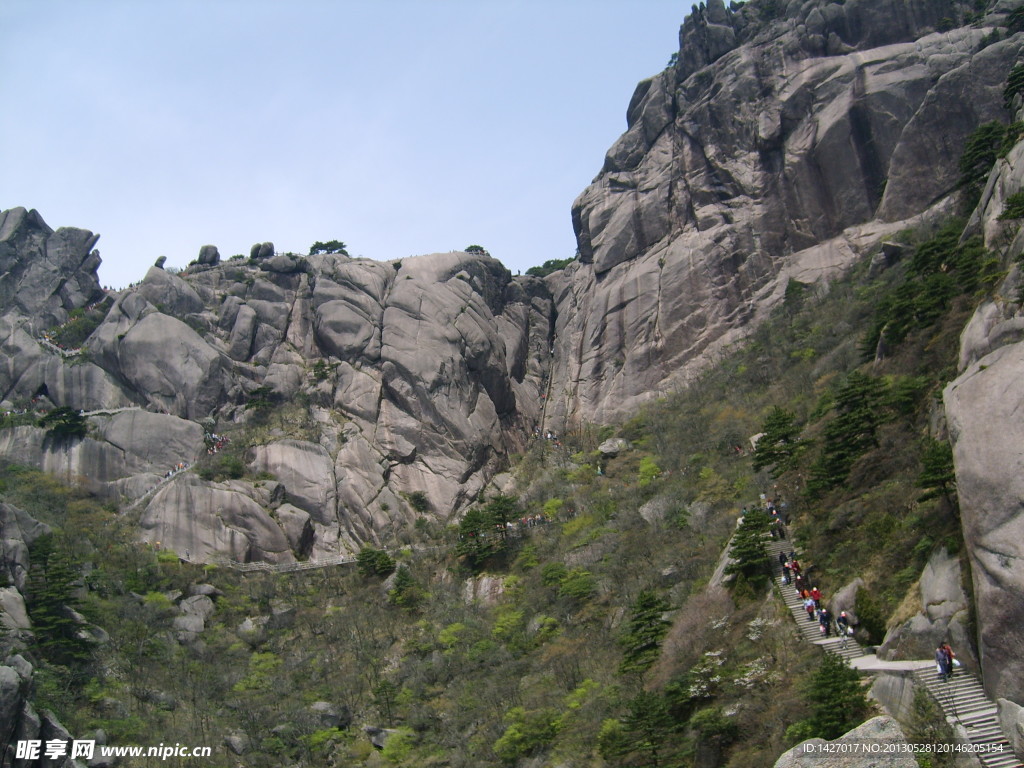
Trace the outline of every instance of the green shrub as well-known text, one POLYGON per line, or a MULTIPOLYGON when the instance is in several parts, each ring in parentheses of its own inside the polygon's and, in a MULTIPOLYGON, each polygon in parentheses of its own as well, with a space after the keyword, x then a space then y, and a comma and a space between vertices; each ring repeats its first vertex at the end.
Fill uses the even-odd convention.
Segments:
POLYGON ((425 492, 421 491, 414 491, 407 494, 406 498, 412 508, 418 513, 423 514, 430 510, 430 502, 425 492))
POLYGON ((38 426, 47 430, 47 436, 60 440, 83 437, 87 434, 88 426, 86 418, 77 411, 69 407, 64 406, 54 409, 38 420, 38 426))
POLYGON ((357 569, 363 577, 380 576, 386 576, 395 571, 396 564, 394 559, 387 552, 365 545, 356 556, 357 569))
POLYGON ((578 600, 586 600, 596 592, 596 581, 590 572, 581 568, 573 568, 563 577, 559 585, 559 596, 566 597, 578 600))
POLYGON ((865 632, 869 642, 880 643, 885 635, 885 620, 881 608, 873 594, 867 588, 861 588, 856 592, 854 610, 859 622, 859 628, 865 632))
POLYGON ((541 571, 541 581, 544 586, 558 586, 565 577, 569 571, 564 564, 558 562, 554 563, 550 563, 544 566, 541 571))
POLYGON ((514 707, 506 713, 504 719, 506 726, 504 733, 493 745, 494 752, 500 759, 511 763, 522 757, 533 755, 554 740, 557 734, 557 713, 549 709, 527 711, 524 707, 514 707))
POLYGON ((1024 190, 1010 195, 1005 202, 1003 212, 998 216, 999 220, 1010 220, 1024 218, 1024 190))
POLYGON ((542 278, 555 272, 563 269, 574 261, 573 257, 565 259, 553 259, 545 261, 542 266, 537 266, 527 269, 526 274, 529 275, 542 278))

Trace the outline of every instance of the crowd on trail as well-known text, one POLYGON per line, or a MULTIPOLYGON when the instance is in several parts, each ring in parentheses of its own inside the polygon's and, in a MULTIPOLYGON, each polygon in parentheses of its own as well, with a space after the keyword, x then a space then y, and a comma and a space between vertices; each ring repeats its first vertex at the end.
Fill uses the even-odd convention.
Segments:
POLYGON ((802 600, 809 621, 817 621, 821 635, 826 638, 832 637, 834 630, 837 636, 846 638, 854 636, 854 627, 850 616, 844 609, 836 618, 824 603, 820 588, 816 585, 811 584, 804 574, 795 552, 791 551, 788 555, 781 551, 778 556, 782 574, 783 584, 793 586, 802 600))
MULTIPOLYGON (((809 621, 818 623, 820 633, 823 638, 831 638, 833 634, 846 640, 855 636, 856 618, 845 610, 841 610, 838 616, 834 616, 825 603, 819 586, 809 580, 793 549, 788 554, 784 551, 778 554, 778 560, 782 575, 782 584, 794 588, 801 600, 809 621)), ((785 525, 789 523, 785 502, 766 499, 762 493, 761 500, 772 519, 770 533, 773 539, 786 540, 785 525)), ((941 680, 951 679, 955 668, 961 666, 949 643, 944 641, 937 648, 935 654, 936 670, 941 680)), ((743 514, 747 514, 747 507, 743 507, 743 514)))
POLYGON ((51 346, 55 347, 64 352, 70 354, 78 354, 82 351, 80 347, 68 347, 59 341, 59 339, 48 331, 44 331, 41 336, 40 340, 51 346))
POLYGON ((561 448, 563 445, 557 434, 549 430, 542 432, 539 426, 534 428, 534 439, 538 440, 543 438, 544 440, 551 441, 555 447, 561 448))
POLYGON ((539 514, 530 515, 522 517, 517 521, 508 521, 505 525, 506 529, 516 529, 517 527, 521 529, 534 527, 545 524, 549 522, 543 515, 539 514))
POLYGON ((188 469, 192 465, 188 462, 182 461, 176 464, 164 474, 163 478, 166 480, 188 469))
POLYGON ((207 451, 208 455, 216 455, 230 440, 227 436, 223 436, 212 432, 206 432, 204 436, 204 440, 207 447, 207 451))
POLYGON ((31 398, 29 407, 25 408, 16 408, 6 409, 2 412, 2 416, 6 418, 15 416, 33 414, 39 416, 44 416, 48 413, 50 409, 46 407, 47 403, 43 401, 43 396, 37 395, 31 398))
MULTIPOLYGON (((770 517, 770 522, 769 533, 773 539, 783 540, 787 539, 786 526, 789 522, 786 502, 775 499, 768 499, 765 494, 761 494, 761 502, 770 517)), ((746 506, 742 508, 741 515, 744 516, 749 512, 746 506)))

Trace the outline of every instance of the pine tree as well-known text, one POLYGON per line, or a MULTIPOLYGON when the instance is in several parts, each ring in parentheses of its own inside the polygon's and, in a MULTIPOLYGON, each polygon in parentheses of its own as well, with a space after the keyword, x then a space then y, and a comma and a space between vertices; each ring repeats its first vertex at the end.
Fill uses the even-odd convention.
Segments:
POLYGON ((841 656, 827 652, 813 678, 808 698, 812 704, 813 714, 811 719, 816 736, 830 740, 837 738, 860 723, 868 709, 868 702, 858 674, 841 656))
POLYGON ((423 591, 406 566, 401 564, 396 571, 393 586, 388 593, 389 602, 394 605, 406 608, 413 608, 419 603, 423 596, 423 591))
POLYGON ((624 658, 620 668, 620 673, 636 672, 641 673, 647 670, 657 659, 661 642, 671 624, 661 617, 669 608, 668 602, 651 591, 645 590, 639 594, 631 612, 627 629, 620 641, 624 648, 624 658))
POLYGON ((73 593, 73 584, 79 577, 79 572, 69 556, 57 550, 52 535, 47 535, 35 540, 30 551, 31 568, 29 578, 27 607, 32 625, 35 644, 42 656, 52 663, 72 668, 82 667, 90 658, 90 645, 81 633, 82 627, 72 614, 79 604, 73 593))
POLYGON ((795 468, 799 444, 800 428, 797 424, 795 414, 776 406, 768 414, 762 427, 762 435, 756 443, 753 460, 753 468, 755 472, 768 467, 773 478, 777 478, 785 472, 795 468))
POLYGON ((674 723, 664 697, 654 692, 642 691, 629 703, 629 711, 623 720, 626 733, 626 743, 628 750, 646 756, 646 766, 654 768, 665 764, 666 753, 671 753, 674 745, 672 737, 674 723))
POLYGON ((808 492, 814 495, 821 495, 845 481, 854 462, 866 452, 877 445, 877 429, 883 419, 881 408, 884 385, 880 380, 855 370, 847 378, 837 393, 834 408, 836 415, 824 430, 824 448, 822 454, 811 470, 811 478, 808 484, 808 492))
POLYGON ((929 438, 925 443, 921 458, 923 467, 922 471, 917 480, 917 487, 925 489, 925 493, 918 500, 923 501, 941 496, 952 501, 952 492, 956 486, 956 479, 953 458, 952 449, 949 443, 944 441, 938 441, 929 438))
POLYGON ((356 556, 357 569, 362 577, 379 576, 387 576, 395 570, 395 561, 385 551, 376 549, 365 545, 356 556))
POLYGON ((734 534, 729 553, 732 562, 725 568, 725 573, 741 575, 745 580, 758 584, 766 583, 770 570, 770 565, 764 539, 770 530, 771 520, 765 510, 755 509, 747 513, 734 534))
POLYGON ((459 524, 459 540, 455 551, 460 555, 464 556, 472 567, 477 567, 484 560, 494 554, 503 550, 505 546, 504 527, 499 531, 496 526, 496 521, 494 515, 486 509, 473 508, 468 511, 459 524))

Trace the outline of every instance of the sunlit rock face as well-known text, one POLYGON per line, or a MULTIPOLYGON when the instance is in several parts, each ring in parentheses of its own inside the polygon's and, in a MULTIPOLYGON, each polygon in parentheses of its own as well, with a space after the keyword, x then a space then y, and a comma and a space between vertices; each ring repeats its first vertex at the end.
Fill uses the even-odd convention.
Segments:
POLYGON ((37 213, 17 210, 3 214, 8 274, 20 275, 17 291, 53 308, 31 314, 20 304, 9 304, 0 322, 0 391, 7 408, 39 410, 65 405, 87 413, 90 434, 79 440, 57 441, 30 422, 0 432, 0 453, 142 505, 143 537, 200 559, 263 559, 275 561, 354 548, 410 525, 419 514, 445 519, 477 497, 538 422, 550 356, 553 309, 550 294, 539 279, 515 277, 487 254, 446 253, 384 263, 335 255, 272 254, 258 259, 204 260, 179 275, 154 266, 137 286, 109 295, 103 319, 78 350, 59 349, 43 333, 64 323, 70 312, 104 296, 94 277, 99 258, 87 263, 91 281, 77 274, 85 245, 51 270, 30 265, 57 237, 37 213), (242 427, 260 434, 242 458, 247 475, 271 478, 283 489, 277 498, 263 498, 263 480, 234 480, 234 487, 200 480, 190 466, 210 451, 210 435, 242 427), (65 271, 89 289, 61 294, 65 271), (269 416, 247 407, 262 392, 272 407, 269 416))
MULTIPOLYGON (((685 381, 753 329, 781 299, 790 280, 824 285, 894 232, 947 210, 965 137, 978 123, 1005 117, 1001 89, 1022 45, 1021 36, 991 35, 1008 10, 1000 2, 973 25, 958 26, 974 3, 929 0, 748 3, 729 11, 720 0, 710 0, 684 21, 677 64, 639 85, 627 111, 627 131, 608 152, 600 174, 571 207, 580 258, 547 278, 517 277, 485 253, 450 252, 381 263, 334 254, 277 254, 271 242, 257 243, 249 257, 223 258, 212 244, 180 275, 157 263, 136 286, 106 296, 102 319, 78 350, 59 350, 41 336, 104 296, 96 277, 96 236, 82 229, 51 229, 36 212, 16 208, 0 215, 0 401, 13 408, 67 406, 85 413, 90 433, 78 441, 58 441, 28 421, 0 433, 0 456, 28 462, 139 507, 146 539, 200 557, 286 561, 390 541, 420 516, 444 521, 470 505, 537 430, 559 434, 581 422, 609 423, 685 381), (202 480, 192 465, 212 455, 211 435, 236 431, 249 441, 230 477, 202 480)), ((993 311, 974 325, 978 354, 992 347, 987 322, 1012 335, 1012 321, 993 311)))
POLYGON ((987 247, 1003 251, 1011 269, 992 297, 979 306, 961 335, 959 376, 945 388, 944 401, 952 441, 963 532, 971 567, 978 631, 977 641, 986 689, 991 696, 1024 703, 1024 567, 1024 417, 1024 389, 1019 385, 1024 371, 1024 315, 1018 298, 1023 280, 1018 262, 1024 246, 1018 222, 999 220, 1009 196, 1024 190, 1024 144, 1019 143, 995 167, 969 226, 983 236, 987 247))
MULTIPOLYGON (((638 86, 627 112, 628 131, 609 149, 601 172, 572 206, 581 263, 550 278, 558 312, 555 422, 583 418, 599 422, 624 415, 639 402, 666 391, 714 359, 719 349, 741 337, 780 299, 789 280, 823 281, 850 265, 884 238, 947 197, 957 183, 959 157, 966 136, 981 122, 1007 118, 1001 92, 1021 45, 1020 35, 990 44, 993 26, 965 27, 938 32, 944 18, 961 18, 969 4, 946 2, 789 2, 781 18, 766 20, 753 2, 730 12, 720 0, 712 0, 685 20, 677 64, 638 86)), ((997 24, 1004 14, 992 13, 984 23, 997 24)))

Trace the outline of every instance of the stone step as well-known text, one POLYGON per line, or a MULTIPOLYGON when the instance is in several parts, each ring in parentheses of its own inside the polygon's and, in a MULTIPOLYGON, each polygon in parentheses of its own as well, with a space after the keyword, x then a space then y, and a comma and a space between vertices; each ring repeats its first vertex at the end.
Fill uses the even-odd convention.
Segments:
POLYGON ((952 703, 958 708, 962 710, 973 709, 971 710, 992 709, 992 704, 986 697, 973 697, 969 698, 961 697, 954 697, 952 703))
MULTIPOLYGON (((986 695, 979 681, 962 668, 948 680, 941 679, 933 666, 926 666, 912 672, 916 681, 923 684, 940 706, 950 723, 962 725, 974 745, 1006 744, 1004 752, 982 753, 977 754, 984 768, 1024 768, 1011 753, 998 723, 996 708, 986 695)), ((864 649, 856 642, 848 642, 846 648, 842 647, 842 638, 835 636, 823 637, 816 621, 807 617, 803 601, 792 586, 782 582, 778 555, 781 551, 787 554, 795 549, 788 540, 765 540, 776 588, 796 623, 799 636, 829 652, 848 660, 866 655, 864 649)))
POLYGON ((968 735, 972 743, 981 744, 998 744, 1006 740, 999 726, 994 724, 988 726, 983 729, 967 729, 968 735))
POLYGON ((954 704, 946 708, 947 713, 958 718, 962 722, 968 721, 972 723, 978 723, 986 719, 995 719, 997 715, 996 711, 989 705, 974 707, 970 708, 966 707, 958 706, 954 704))
POLYGON ((1013 755, 1012 751, 1006 750, 1000 752, 995 752, 979 753, 979 757, 982 764, 986 768, 1019 768, 1023 764, 1013 755))

